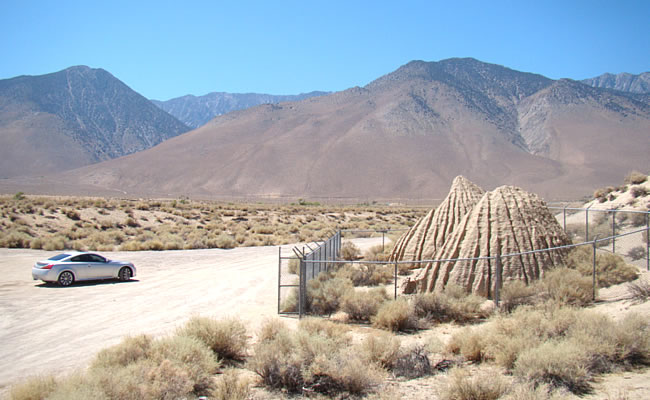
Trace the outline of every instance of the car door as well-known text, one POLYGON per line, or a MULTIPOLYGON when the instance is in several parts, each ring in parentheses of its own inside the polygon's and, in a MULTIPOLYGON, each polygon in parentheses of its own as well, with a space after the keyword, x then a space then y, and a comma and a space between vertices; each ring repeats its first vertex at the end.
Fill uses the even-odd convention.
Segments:
POLYGON ((99 255, 93 254, 88 254, 89 260, 89 274, 93 277, 89 279, 100 279, 109 278, 115 275, 113 273, 113 268, 111 264, 107 262, 108 260, 103 257, 99 255))
POLYGON ((93 279, 89 277, 90 273, 89 269, 89 259, 86 254, 81 254, 71 258, 66 264, 66 268, 70 269, 73 271, 76 280, 93 279))

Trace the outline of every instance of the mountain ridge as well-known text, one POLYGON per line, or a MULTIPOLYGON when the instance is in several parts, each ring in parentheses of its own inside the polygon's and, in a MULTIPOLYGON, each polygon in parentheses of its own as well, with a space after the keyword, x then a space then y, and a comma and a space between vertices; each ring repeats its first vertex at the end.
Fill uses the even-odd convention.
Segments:
POLYGON ((103 69, 95 69, 85 66, 75 66, 54 73, 35 76, 25 75, 0 81, 0 142, 3 149, 0 164, 0 176, 26 175, 68 169, 119 157, 149 148, 171 137, 185 132, 190 129, 170 115, 159 109, 145 98, 103 69))
POLYGON ((298 101, 304 99, 328 94, 330 92, 315 91, 303 93, 296 95, 276 95, 256 93, 240 93, 212 92, 201 96, 187 95, 164 101, 156 100, 150 100, 156 105, 192 128, 197 128, 205 124, 215 117, 223 114, 248 108, 262 104, 274 104, 284 102, 298 101))

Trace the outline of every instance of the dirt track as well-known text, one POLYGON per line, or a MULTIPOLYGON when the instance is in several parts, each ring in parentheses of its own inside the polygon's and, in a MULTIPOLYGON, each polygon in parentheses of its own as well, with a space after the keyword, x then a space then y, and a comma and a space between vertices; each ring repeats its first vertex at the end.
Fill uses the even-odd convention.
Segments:
MULTIPOLYGON (((194 314, 215 317, 236 316, 245 321, 250 329, 255 329, 267 317, 275 317, 277 310, 277 285, 278 247, 253 247, 249 248, 153 252, 102 252, 110 258, 128 260, 136 263, 137 275, 132 282, 105 282, 81 283, 65 288, 32 280, 31 269, 34 262, 48 257, 55 252, 18 249, 0 249, 0 395, 10 385, 27 376, 58 374, 86 365, 99 350, 119 342, 124 336, 144 333, 158 335, 171 332, 194 314)), ((379 238, 353 240, 362 249, 382 242, 379 238)), ((283 246, 283 253, 289 254, 291 246, 283 246)))

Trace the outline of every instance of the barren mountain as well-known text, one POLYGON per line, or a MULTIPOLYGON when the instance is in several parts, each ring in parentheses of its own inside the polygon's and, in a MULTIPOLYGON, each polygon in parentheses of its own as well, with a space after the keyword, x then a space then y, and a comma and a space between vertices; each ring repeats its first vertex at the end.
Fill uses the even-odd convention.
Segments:
POLYGON ((313 91, 313 92, 296 95, 276 95, 252 93, 235 93, 215 92, 200 96, 188 95, 164 101, 152 100, 152 102, 187 125, 193 128, 197 128, 205 124, 215 117, 232 111, 236 111, 262 104, 275 104, 283 102, 297 101, 327 94, 327 92, 313 91))
POLYGON ((164 140, 187 131, 189 128, 157 107, 104 70, 78 66, 52 74, 37 76, 22 76, 0 81, 0 177, 6 177, 45 173, 70 169, 126 155, 152 147, 164 140))
POLYGON ((462 175, 488 190, 504 184, 521 186, 548 199, 570 199, 592 192, 595 187, 616 183, 632 169, 649 170, 650 103, 645 97, 591 87, 571 80, 554 81, 539 75, 521 72, 471 59, 451 59, 438 62, 413 61, 367 85, 293 103, 262 105, 220 116, 198 129, 168 140, 153 148, 133 155, 72 171, 50 181, 81 183, 100 190, 112 188, 134 195, 159 196, 238 196, 261 195, 317 197, 441 199, 455 176, 462 175))
POLYGON ((580 81, 586 84, 595 87, 613 89, 633 93, 650 93, 650 72, 645 72, 637 75, 626 73, 612 74, 606 73, 594 78, 587 79, 580 81))

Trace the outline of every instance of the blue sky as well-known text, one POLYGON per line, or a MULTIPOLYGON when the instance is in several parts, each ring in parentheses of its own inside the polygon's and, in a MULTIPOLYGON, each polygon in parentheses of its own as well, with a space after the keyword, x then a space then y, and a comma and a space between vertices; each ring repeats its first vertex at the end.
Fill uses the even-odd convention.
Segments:
POLYGON ((65 1, 2 0, 0 16, 0 79, 23 75, 36 75, 58 71, 73 65, 86 65, 107 70, 146 97, 163 100, 187 94, 202 95, 213 91, 294 94, 316 90, 334 91, 364 85, 414 59, 432 61, 455 57, 472 57, 518 70, 539 73, 551 78, 583 79, 605 73, 631 72, 636 74, 650 70, 650 1, 570 1, 360 1, 281 1, 137 1, 65 1))

